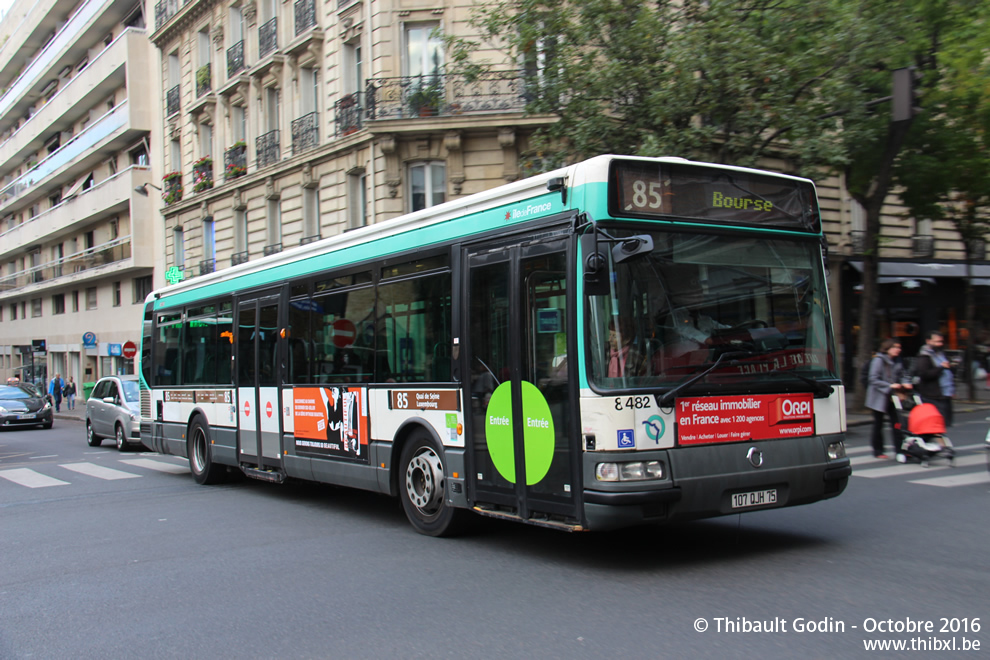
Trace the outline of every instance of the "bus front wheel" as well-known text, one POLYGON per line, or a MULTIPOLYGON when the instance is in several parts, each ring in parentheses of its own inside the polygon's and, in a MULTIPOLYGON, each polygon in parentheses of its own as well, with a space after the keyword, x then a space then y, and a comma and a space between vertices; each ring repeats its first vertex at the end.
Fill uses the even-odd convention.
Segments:
POLYGON ((212 460, 212 450, 208 424, 205 423, 201 417, 196 417, 193 422, 190 429, 188 444, 188 453, 191 472, 196 482, 202 485, 207 485, 221 483, 227 474, 224 466, 215 464, 212 460))
POLYGON ((433 440, 426 432, 418 431, 408 441, 401 453, 399 494, 405 514, 416 531, 422 534, 436 537, 453 535, 460 531, 468 512, 451 507, 447 504, 445 496, 446 479, 440 451, 433 440))

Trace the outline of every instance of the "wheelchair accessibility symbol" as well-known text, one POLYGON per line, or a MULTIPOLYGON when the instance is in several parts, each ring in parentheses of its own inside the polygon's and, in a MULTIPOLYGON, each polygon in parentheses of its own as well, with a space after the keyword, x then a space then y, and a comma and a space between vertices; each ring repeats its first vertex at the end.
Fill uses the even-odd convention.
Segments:
POLYGON ((653 414, 647 421, 642 422, 645 427, 645 431, 648 438, 654 442, 659 444, 659 440, 663 435, 665 431, 665 423, 662 417, 653 414))

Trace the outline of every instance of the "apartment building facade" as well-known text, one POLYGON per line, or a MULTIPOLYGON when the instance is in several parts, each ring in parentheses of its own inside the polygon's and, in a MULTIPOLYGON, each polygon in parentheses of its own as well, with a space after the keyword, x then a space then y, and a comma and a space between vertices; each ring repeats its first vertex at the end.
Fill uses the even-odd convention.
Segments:
POLYGON ((154 181, 150 138, 158 89, 150 73, 152 50, 146 33, 144 5, 133 0, 18 0, 0 25, 0 188, 0 377, 45 382, 56 372, 79 383, 92 382, 105 374, 134 372, 128 342, 139 343, 144 299, 155 284, 153 275, 162 243, 154 199, 141 192, 154 181))

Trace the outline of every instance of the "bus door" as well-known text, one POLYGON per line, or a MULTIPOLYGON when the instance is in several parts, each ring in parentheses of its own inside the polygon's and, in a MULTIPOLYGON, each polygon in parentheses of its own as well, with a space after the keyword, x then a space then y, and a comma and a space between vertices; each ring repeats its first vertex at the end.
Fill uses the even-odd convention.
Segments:
POLYGON ((580 450, 576 443, 577 391, 568 378, 567 243, 559 239, 544 243, 469 249, 465 260, 468 266, 465 306, 468 338, 467 359, 470 363, 468 451, 468 493, 475 505, 513 511, 522 518, 577 519, 577 493, 580 489, 580 450))
POLYGON ((237 323, 236 351, 238 408, 238 461, 263 468, 280 468, 282 424, 280 401, 281 359, 278 335, 281 328, 279 308, 280 295, 277 290, 238 300, 236 313, 237 323))

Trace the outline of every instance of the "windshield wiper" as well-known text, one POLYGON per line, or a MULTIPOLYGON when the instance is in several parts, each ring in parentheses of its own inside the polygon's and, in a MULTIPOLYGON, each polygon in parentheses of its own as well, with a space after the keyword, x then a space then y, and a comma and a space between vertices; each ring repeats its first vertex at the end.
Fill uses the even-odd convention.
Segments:
POLYGON ((755 353, 748 351, 736 351, 734 352, 726 352, 719 355, 717 359, 700 372, 694 375, 689 376, 684 380, 662 395, 657 397, 657 403, 660 408, 668 407, 679 392, 689 387, 710 373, 720 365, 724 360, 729 359, 727 366, 737 366, 736 358, 750 357, 755 353))
POLYGON ((766 375, 784 375, 798 379, 812 386, 813 388, 813 394, 815 398, 825 398, 831 395, 835 389, 832 386, 826 383, 812 379, 792 371, 787 371, 779 369, 774 369, 766 373, 766 375))

